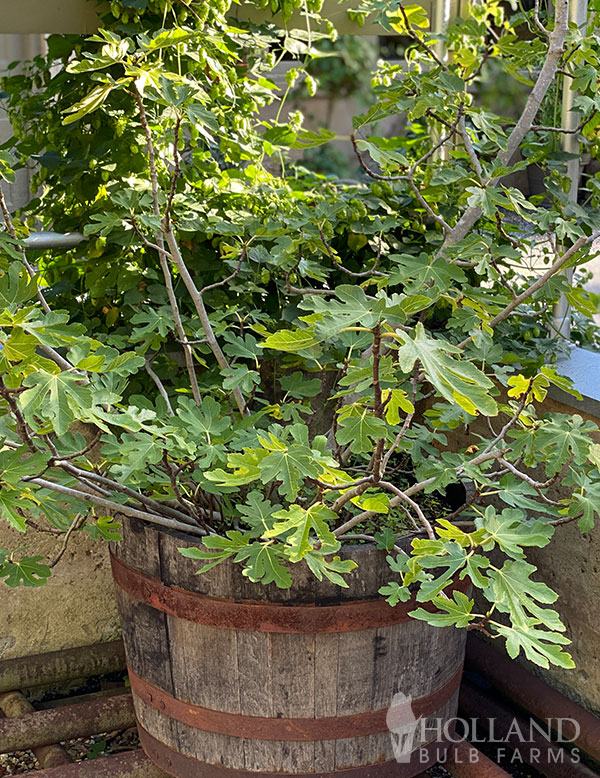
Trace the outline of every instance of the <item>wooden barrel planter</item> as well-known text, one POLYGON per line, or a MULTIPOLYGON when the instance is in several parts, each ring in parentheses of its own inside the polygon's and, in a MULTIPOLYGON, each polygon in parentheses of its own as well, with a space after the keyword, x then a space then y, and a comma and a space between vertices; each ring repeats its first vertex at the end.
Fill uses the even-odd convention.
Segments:
POLYGON ((432 627, 406 616, 414 602, 391 607, 377 594, 379 587, 391 579, 384 553, 366 545, 344 551, 360 564, 350 577, 348 590, 315 579, 304 565, 293 566, 293 587, 287 590, 254 584, 241 574, 241 566, 226 562, 204 574, 197 576, 198 562, 182 557, 176 548, 199 545, 199 538, 152 527, 139 521, 124 519, 123 541, 113 546, 111 553, 131 683, 142 745, 149 758, 166 772, 179 778, 237 778, 322 776, 326 778, 412 778, 443 757, 453 730, 442 725, 455 717, 466 635, 464 630, 432 627), (410 729, 410 751, 397 762, 395 755, 410 729))

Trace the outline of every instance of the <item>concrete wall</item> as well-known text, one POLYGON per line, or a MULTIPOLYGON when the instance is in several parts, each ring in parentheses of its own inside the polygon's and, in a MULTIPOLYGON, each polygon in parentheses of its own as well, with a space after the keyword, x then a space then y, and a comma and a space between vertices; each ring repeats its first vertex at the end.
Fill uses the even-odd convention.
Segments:
MULTIPOLYGON (((65 554, 54 570, 50 582, 43 586, 32 588, 27 587, 11 588, 0 582, 0 660, 91 644, 114 639, 119 636, 120 630, 106 544, 91 540, 86 533, 79 532, 73 535, 65 554)), ((0 547, 11 549, 27 546, 26 555, 41 555, 48 559, 54 558, 62 546, 63 537, 28 529, 26 537, 0 522, 0 547)))

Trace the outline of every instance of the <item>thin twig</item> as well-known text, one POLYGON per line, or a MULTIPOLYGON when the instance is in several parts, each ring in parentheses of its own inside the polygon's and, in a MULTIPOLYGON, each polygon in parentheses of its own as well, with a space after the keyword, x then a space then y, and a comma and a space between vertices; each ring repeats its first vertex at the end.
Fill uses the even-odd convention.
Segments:
POLYGON ((57 528, 53 527, 44 527, 35 522, 30 518, 26 518, 26 525, 31 527, 38 532, 49 534, 56 536, 61 536, 65 533, 63 531, 57 528))
POLYGON ((535 0, 534 4, 533 17, 535 25, 538 29, 545 37, 549 37, 550 33, 546 27, 542 23, 539 18, 540 4, 540 0, 535 0))
POLYGON ((355 133, 351 133, 350 138, 353 149, 360 166, 367 175, 375 180, 388 181, 401 181, 405 180, 404 175, 399 175, 393 176, 389 175, 379 174, 369 168, 367 164, 366 164, 358 147, 355 133))
POLYGON ((445 64, 438 56, 435 51, 431 48, 413 32, 410 23, 408 16, 401 2, 397 8, 402 15, 405 27, 405 34, 420 48, 429 56, 433 59, 435 63, 445 71, 447 70, 447 66, 445 64))
MULTIPOLYGON (((376 515, 375 512, 367 510, 355 515, 342 525, 334 530, 334 534, 338 537, 344 534, 358 524, 376 515)), ((468 463, 470 467, 479 465, 489 461, 494 460, 504 455, 509 449, 504 448, 480 454, 468 463)), ((403 494, 409 498, 422 491, 437 481, 435 476, 408 487, 403 494)), ((389 508, 393 508, 402 504, 403 498, 397 495, 390 500, 389 508)), ((457 474, 464 468, 464 464, 457 468, 457 474)))
POLYGON ((354 278, 362 278, 376 276, 384 276, 385 274, 374 269, 370 269, 362 272, 357 272, 351 271, 343 266, 343 265, 336 257, 324 234, 323 229, 319 226, 318 228, 321 240, 325 248, 327 253, 335 268, 354 278))
MULTIPOLYGON (((452 230, 449 224, 438 214, 433 210, 422 195, 414 181, 413 173, 415 168, 414 164, 410 169, 403 168, 406 172, 400 175, 391 176, 375 173, 365 162, 358 148, 355 134, 353 132, 350 137, 353 149, 361 168, 371 177, 377 180, 390 181, 405 181, 408 185, 420 204, 427 212, 432 219, 442 226, 445 232, 449 235, 452 230)), ((347 270, 340 264, 336 262, 335 265, 348 274, 357 277, 364 275, 384 275, 371 271, 361 274, 356 274, 347 270)), ((450 138, 451 133, 437 144, 422 158, 425 159, 450 138)))
POLYGON ((573 129, 569 129, 561 127, 556 127, 540 125, 533 125, 531 128, 532 131, 543 131, 567 134, 578 134, 592 118, 598 113, 598 109, 594 109, 587 118, 581 120, 577 127, 573 129))
POLYGON ((26 421, 15 399, 5 385, 3 380, 0 377, 0 396, 8 405, 15 419, 17 433, 23 442, 32 453, 37 453, 39 450, 35 444, 31 433, 26 421))
POLYGON ((581 518, 582 518, 584 512, 582 511, 576 515, 569 517, 564 517, 566 518, 552 520, 547 523, 553 526, 559 526, 563 525, 568 524, 581 518))
POLYGON ((442 216, 436 213, 423 197, 413 179, 412 175, 407 174, 406 179, 411 190, 419 202, 433 220, 441 225, 446 234, 451 234, 452 229, 442 216))
MULTIPOLYGON (((95 472, 82 469, 65 460, 56 460, 53 464, 73 476, 80 480, 88 480, 96 482, 108 488, 121 493, 147 506, 150 510, 158 512, 164 512, 184 523, 195 522, 192 517, 163 503, 160 503, 122 484, 95 472)), ((23 480, 27 481, 30 477, 25 477, 23 480)))
MULTIPOLYGON (((406 434, 414 417, 415 413, 414 411, 407 414, 400 430, 395 439, 383 458, 381 470, 382 478, 384 473, 385 473, 391 457, 406 434)), ((418 382, 418 367, 416 363, 411 381, 412 391, 412 396, 411 401, 414 407, 416 397, 418 382)))
POLYGON ((192 506, 184 499, 177 482, 177 476, 175 469, 169 461, 167 452, 163 450, 163 463, 177 501, 186 511, 189 511, 192 506))
POLYGON ((175 415, 168 394, 164 385, 158 376, 151 367, 151 364, 156 354, 152 355, 147 355, 145 358, 145 369, 150 378, 152 379, 166 404, 168 413, 171 417, 175 415))
POLYGON ((386 481, 381 481, 379 485, 383 488, 394 493, 401 500, 411 506, 417 515, 427 534, 430 539, 435 539, 435 534, 431 525, 418 504, 404 491, 400 489, 390 482, 386 481))
POLYGON ((243 244, 239 259, 235 268, 229 276, 222 280, 206 286, 199 290, 200 295, 202 295, 208 291, 222 286, 233 280, 237 276, 246 257, 246 253, 247 249, 246 245, 243 244))
POLYGON ((48 563, 48 567, 52 568, 56 566, 66 552, 71 535, 85 523, 86 519, 86 514, 78 514, 75 518, 65 534, 61 548, 53 560, 48 563))
POLYGON ((67 460, 71 460, 85 455, 91 451, 99 442, 102 436, 102 432, 100 429, 95 435, 93 439, 82 449, 72 454, 67 455, 63 454, 61 455, 61 459, 67 460))
MULTIPOLYGON (((452 521, 470 507, 477 502, 477 501, 481 496, 481 491, 478 489, 476 489, 471 497, 461 506, 451 513, 446 515, 440 519, 436 519, 436 521, 452 521)), ((468 522, 466 523, 470 524, 473 522, 468 522)), ((459 525, 455 523, 456 527, 459 525)))

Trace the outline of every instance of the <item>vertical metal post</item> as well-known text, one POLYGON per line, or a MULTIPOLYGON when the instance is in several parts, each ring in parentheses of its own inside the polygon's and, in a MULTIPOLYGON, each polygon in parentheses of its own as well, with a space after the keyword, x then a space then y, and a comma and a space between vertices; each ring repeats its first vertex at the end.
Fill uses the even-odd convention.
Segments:
MULTIPOLYGON (((578 156, 567 161, 567 170, 570 181, 569 199, 577 204, 580 173, 580 144, 575 132, 563 133, 562 147, 564 151, 578 156)), ((566 299, 563 295, 553 308, 550 336, 570 339, 571 321, 571 309, 566 299)), ((571 86, 571 78, 563 76, 563 92, 561 122, 561 127, 566 130, 575 130, 580 122, 579 112, 573 111, 573 103, 576 93, 571 86)), ((569 20, 577 25, 581 29, 587 25, 588 0, 570 0, 569 9, 569 20)), ((564 272, 567 279, 571 284, 573 277, 573 269, 569 269, 564 272)))
MULTIPOLYGON (((451 0, 433 0, 432 7, 431 31, 435 34, 445 34, 450 19, 451 5, 451 0)), ((435 47, 435 51, 438 56, 443 62, 446 56, 446 47, 444 41, 438 40, 435 47)))
MULTIPOLYGON (((432 0, 431 11, 431 33, 444 35, 450 20, 452 7, 452 0, 432 0)), ((433 48, 438 58, 443 62, 447 56, 446 46, 444 40, 438 40, 433 48)), ((431 128, 431 138, 434 145, 440 141, 441 137, 441 129, 438 123, 432 123, 431 128)), ((447 159, 448 150, 444 144, 436 153, 434 158, 441 159, 447 159)))

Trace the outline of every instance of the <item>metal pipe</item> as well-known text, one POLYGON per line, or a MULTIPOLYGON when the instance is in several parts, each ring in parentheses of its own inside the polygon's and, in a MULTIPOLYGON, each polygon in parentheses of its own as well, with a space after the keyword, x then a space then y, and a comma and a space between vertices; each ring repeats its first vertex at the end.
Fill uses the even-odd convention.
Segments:
MULTIPOLYGON (((572 79, 568 76, 564 76, 561 121, 561 128, 572 131, 562 134, 562 147, 563 151, 577 156, 567 161, 567 174, 570 180, 569 200, 577 205, 580 173, 580 144, 575 130, 580 122, 580 114, 572 109, 576 92, 572 87, 572 79)), ((569 340, 571 329, 571 307, 563 294, 553 309, 549 333, 551 337, 561 337, 569 340)), ((582 29, 587 24, 588 0, 570 0, 569 7, 569 21, 582 29)), ((570 268, 563 272, 569 283, 572 283, 574 269, 570 268)))
POLYGON ((443 763, 443 767, 455 778, 510 778, 510 774, 498 765, 493 762, 470 743, 465 740, 453 746, 449 754, 447 760, 443 763))
MULTIPOLYGON (((33 746, 29 746, 32 750, 41 768, 51 768, 69 764, 73 761, 66 750, 61 746, 55 743, 56 738, 53 738, 51 743, 39 747, 33 746)), ((0 727, 5 721, 9 721, 14 718, 18 720, 30 714, 34 709, 33 707, 20 692, 15 691, 0 695, 0 708, 8 719, 0 719, 0 727)))
POLYGON ((171 778, 167 774, 154 765, 145 755, 142 750, 138 750, 112 755, 65 766, 24 773, 32 778, 171 778))
MULTIPOLYGON (((444 61, 447 59, 447 49, 446 42, 444 37, 450 20, 451 8, 451 0, 433 0, 431 7, 431 18, 430 25, 432 33, 439 36, 433 46, 435 53, 439 60, 444 61)), ((430 132, 432 144, 435 146, 441 139, 441 127, 438 122, 432 121, 430 125, 430 132)), ((447 159, 449 153, 448 148, 444 145, 435 152, 434 158, 441 160, 447 159)))
MULTIPOLYGON (((432 15, 431 28, 433 33, 441 36, 445 35, 450 20, 451 12, 451 0, 435 0, 432 6, 432 15)), ((443 61, 446 57, 446 43, 442 40, 437 40, 434 46, 435 51, 438 57, 443 61)))
POLYGON ((509 698, 540 720, 555 719, 563 719, 565 737, 575 737, 574 744, 596 760, 600 761, 600 720, 591 713, 527 671, 523 666, 497 651, 482 640, 470 635, 467 644, 467 668, 480 674, 505 696, 509 698), (577 722, 580 731, 578 736, 575 727, 569 727, 569 720, 577 722))
POLYGON ((463 679, 459 700, 459 710, 462 716, 468 720, 474 720, 477 724, 488 728, 491 742, 496 743, 505 756, 507 748, 514 752, 520 763, 525 761, 548 778, 597 778, 599 777, 580 762, 578 752, 573 759, 570 750, 553 742, 543 726, 539 732, 526 717, 506 707, 496 698, 489 693, 485 693, 467 680, 463 679))
POLYGON ((49 745, 53 743, 101 733, 127 729, 135 725, 135 716, 131 694, 124 693, 119 696, 80 703, 65 707, 36 711, 31 706, 16 718, 8 718, 0 720, 0 753, 6 753, 49 745))
POLYGON ((32 233, 23 241, 27 249, 34 250, 61 249, 59 248, 67 249, 74 248, 87 239, 81 232, 64 233, 60 233, 49 231, 40 231, 32 233))
POLYGON ((121 640, 96 644, 70 649, 0 661, 0 693, 36 686, 61 682, 119 671, 126 669, 124 648, 121 640))

